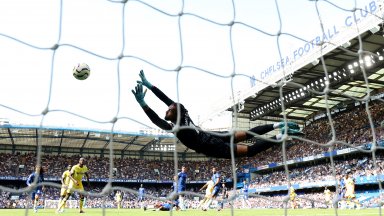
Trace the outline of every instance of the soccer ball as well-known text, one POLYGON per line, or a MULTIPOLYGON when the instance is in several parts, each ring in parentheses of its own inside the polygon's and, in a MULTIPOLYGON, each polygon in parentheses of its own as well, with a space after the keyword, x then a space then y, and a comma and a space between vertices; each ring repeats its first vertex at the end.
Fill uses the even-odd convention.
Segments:
POLYGON ((88 65, 84 63, 82 63, 78 64, 78 65, 74 67, 73 71, 73 75, 76 79, 80 80, 84 80, 88 78, 90 75, 90 69, 88 65))

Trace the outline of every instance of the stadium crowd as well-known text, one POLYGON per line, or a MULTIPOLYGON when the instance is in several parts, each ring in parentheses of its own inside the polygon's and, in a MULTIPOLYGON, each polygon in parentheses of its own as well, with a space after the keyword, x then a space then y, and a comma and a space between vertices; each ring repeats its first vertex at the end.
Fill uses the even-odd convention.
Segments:
MULTIPOLYGON (((373 141, 372 132, 365 106, 366 105, 360 105, 354 109, 337 113, 332 116, 332 124, 335 130, 335 141, 340 141, 345 143, 336 143, 332 144, 332 150, 335 150, 352 147, 356 147, 373 141)), ((325 145, 331 141, 333 136, 331 126, 328 117, 325 116, 312 122, 302 128, 305 135, 302 137, 317 143, 316 144, 303 141, 299 139, 294 139, 290 141, 286 152, 287 160, 290 160, 320 154, 330 150, 330 145, 325 145)), ((283 162, 283 157, 280 145, 276 146, 270 151, 264 152, 251 158, 242 158, 240 164, 248 164, 252 167, 257 167, 272 163, 276 163, 283 162)), ((384 109, 382 103, 373 103, 369 109, 374 127, 376 138, 376 140, 384 140, 384 130, 381 126, 381 124, 384 120, 384 109)))
MULTIPOLYGON (((369 157, 363 156, 359 159, 356 158, 348 160, 343 159, 335 160, 334 164, 334 168, 336 176, 333 175, 332 167, 330 163, 322 164, 311 166, 306 166, 298 168, 289 168, 289 175, 290 183, 302 184, 305 183, 310 183, 318 181, 325 181, 335 179, 339 179, 345 175, 347 171, 352 171, 354 179, 360 178, 362 176, 375 176, 379 174, 384 174, 384 157, 379 155, 376 159, 376 170, 374 167, 374 161, 369 157)), ((252 188, 260 188, 283 185, 288 185, 287 173, 283 170, 256 176, 257 177, 253 178, 250 186, 252 188)))
MULTIPOLYGON (((114 163, 117 170, 115 178, 142 180, 165 180, 172 181, 174 173, 174 164, 173 160, 162 161, 131 158, 115 158, 114 163)), ((35 153, 15 154, 15 155, 8 153, 0 153, 0 176, 27 177, 34 169, 36 157, 35 153), (23 168, 19 168, 21 164, 23 168)), ((204 181, 211 177, 210 169, 212 166, 221 167, 223 173, 231 175, 231 166, 229 160, 209 160, 207 161, 183 161, 182 164, 188 167, 188 176, 190 181, 204 181)), ((47 154, 42 156, 41 163, 46 169, 45 177, 59 177, 68 165, 76 164, 79 157, 79 155, 51 155, 47 154)), ((102 158, 95 156, 86 156, 87 166, 92 168, 90 171, 90 178, 108 178, 109 170, 109 158, 102 158)))
MULTIPOLYGON (((309 143, 299 139, 291 140, 287 150, 287 160, 320 154, 327 151, 363 145, 372 141, 372 132, 364 104, 350 111, 339 112, 332 117, 332 124, 335 130, 335 140, 344 142, 348 145, 341 143, 335 143, 332 147, 323 145, 332 140, 333 134, 327 117, 320 118, 310 123, 303 128, 304 138, 316 142, 317 144, 309 143)), ((283 170, 277 170, 257 175, 250 181, 250 188, 257 188, 270 187, 276 185, 288 185, 288 183, 304 183, 328 180, 333 178, 340 179, 347 169, 352 171, 355 179, 364 176, 374 176, 378 174, 384 174, 384 157, 379 151, 376 155, 376 165, 371 155, 362 154, 352 157, 346 157, 334 160, 334 167, 328 162, 316 162, 300 167, 290 167, 288 173, 290 182, 288 182, 287 173, 283 170), (332 175, 335 170, 336 176, 332 175)), ((132 158, 114 158, 114 165, 117 169, 115 178, 125 179, 144 180, 172 181, 174 173, 174 161, 149 160, 132 158)), ((0 153, 0 176, 26 177, 34 170, 36 153, 0 153)), ((188 181, 206 181, 211 178, 210 167, 219 167, 224 176, 228 177, 232 176, 230 160, 211 159, 203 161, 182 161, 183 165, 188 167, 188 181)), ((46 169, 45 177, 52 177, 59 178, 68 164, 76 164, 80 155, 66 155, 44 154, 41 163, 46 169)), ((257 167, 282 161, 281 146, 251 158, 237 159, 238 172, 244 172, 243 166, 257 167)), ((90 178, 107 178, 109 171, 109 158, 92 156, 86 156, 87 165, 90 169, 90 178)), ((249 200, 253 208, 277 207, 282 208, 285 204, 284 199, 285 195, 280 194, 273 197, 259 196, 250 196, 249 200)), ((384 140, 384 129, 379 126, 384 119, 384 110, 380 104, 374 103, 369 108, 375 130, 376 140, 384 140)), ((13 194, 1 190, 0 208, 25 208, 29 198, 25 192, 17 199, 11 199, 13 194)), ((301 208, 307 208, 316 207, 321 208, 328 207, 322 202, 314 202, 322 198, 323 193, 298 194, 301 208)), ((115 207, 114 190, 108 195, 101 197, 88 197, 87 207, 115 207)), ((133 187, 123 193, 122 208, 140 208, 140 204, 137 200, 137 194, 131 191, 137 191, 138 187, 133 187)), ((147 195, 166 198, 173 191, 170 187, 159 184, 159 186, 147 186, 146 191, 147 195)), ((43 200, 59 200, 59 188, 52 187, 46 187, 43 200)), ((189 194, 185 203, 188 208, 196 208, 199 201, 189 194)), ((367 207, 376 205, 381 200, 382 197, 371 199, 362 205, 367 207)), ((242 208, 241 201, 237 199, 232 202, 235 208, 242 208)), ((102 190, 101 186, 93 186, 92 193, 96 194, 102 190)), ((160 200, 153 199, 147 199, 147 205, 153 205, 160 200)), ((191 192, 198 192, 198 186, 191 186, 187 190, 191 192)), ((14 184, 8 186, 17 189, 14 184)), ((18 185, 20 189, 26 185, 18 185)))
MULTIPOLYGON (((290 203, 286 198, 287 194, 281 194, 270 196, 264 195, 252 194, 248 199, 252 208, 282 208, 286 207, 290 208, 290 203)), ((298 193, 297 201, 300 208, 330 208, 333 204, 331 203, 327 204, 324 199, 324 195, 322 192, 298 193)), ((22 194, 18 199, 10 199, 12 193, 3 191, 0 195, 0 208, 23 208, 30 207, 30 198, 27 193, 22 194)), ((110 194, 102 197, 96 196, 88 196, 86 199, 86 208, 116 208, 117 204, 115 198, 115 191, 111 191, 110 194)), ((153 206, 157 203, 162 202, 161 199, 170 198, 167 196, 171 193, 171 189, 160 186, 146 188, 147 194, 149 196, 158 197, 159 199, 155 199, 149 197, 144 200, 145 206, 153 206)), ((137 198, 137 194, 128 191, 123 193, 122 208, 141 209, 142 205, 137 198)), ((232 189, 230 192, 230 199, 225 202, 225 208, 229 208, 232 206, 237 209, 246 208, 250 208, 244 206, 240 190, 236 191, 237 196, 233 198, 234 192, 232 189)), ((47 188, 40 202, 40 206, 43 206, 45 200, 58 200, 60 190, 57 188, 47 188)), ((203 194, 198 197, 192 194, 185 197, 185 205, 187 209, 197 209, 202 198, 203 194)), ((378 196, 361 203, 363 208, 375 207, 382 206, 384 196, 382 194, 378 196)), ((49 204, 46 204, 45 208, 57 208, 57 202, 53 202, 49 204)), ((92 193, 97 194, 104 188, 98 187, 92 187, 92 193)), ((198 188, 191 188, 188 190, 198 193, 198 188)), ((78 196, 75 194, 70 200, 77 200, 78 196)), ((332 200, 334 200, 335 193, 333 190, 332 195, 332 200)), ((134 190, 138 188, 130 188, 130 190, 134 190)), ((213 206, 217 205, 214 201, 213 206)))

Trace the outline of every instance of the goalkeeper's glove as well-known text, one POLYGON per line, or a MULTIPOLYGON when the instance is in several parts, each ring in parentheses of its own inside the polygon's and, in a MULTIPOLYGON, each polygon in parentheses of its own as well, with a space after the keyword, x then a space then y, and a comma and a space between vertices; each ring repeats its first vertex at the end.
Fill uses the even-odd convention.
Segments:
MULTIPOLYGON (((298 129, 296 129, 288 128, 287 133, 289 135, 305 135, 303 132, 298 129)), ((284 126, 282 129, 281 127, 281 134, 284 134, 286 129, 284 126)))
POLYGON ((146 102, 144 100, 144 96, 145 98, 146 91, 143 91, 143 85, 139 83, 135 88, 135 90, 132 90, 132 92, 134 95, 137 101, 140 105, 142 107, 147 106, 146 102))
POLYGON ((149 82, 148 81, 146 78, 144 73, 143 70, 141 70, 139 75, 141 79, 141 81, 137 81, 138 84, 141 84, 150 89, 154 86, 149 82))
MULTIPOLYGON (((287 122, 287 124, 288 128, 298 130, 300 130, 300 128, 298 124, 294 122, 287 122)), ((285 122, 279 122, 278 124, 277 122, 278 128, 284 128, 285 126, 285 122)))

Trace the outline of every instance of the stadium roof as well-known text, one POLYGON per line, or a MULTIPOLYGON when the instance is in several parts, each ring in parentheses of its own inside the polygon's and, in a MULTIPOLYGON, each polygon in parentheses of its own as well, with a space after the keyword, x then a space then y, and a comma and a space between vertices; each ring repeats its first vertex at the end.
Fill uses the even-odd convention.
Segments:
MULTIPOLYGON (((330 109, 339 108, 343 108, 350 104, 362 99, 366 96, 368 91, 373 95, 379 90, 384 88, 384 73, 383 64, 384 38, 381 31, 374 33, 368 31, 360 35, 361 44, 358 37, 354 38, 341 47, 335 49, 323 56, 323 63, 316 60, 295 71, 288 82, 282 88, 286 118, 300 121, 304 121, 313 117, 318 114, 325 112, 326 102, 330 109), (330 93, 325 97, 323 91, 327 80, 329 84, 330 93), (368 80, 368 86, 360 66, 364 65, 366 76, 368 80), (364 51, 359 61, 358 52, 360 47, 364 51), (328 80, 325 79, 325 67, 328 74, 328 80)), ((239 118, 248 118, 252 120, 262 119, 266 119, 270 120, 282 118, 283 114, 280 102, 280 88, 275 86, 269 86, 251 96, 244 99, 244 105, 239 112, 245 115, 239 115, 239 118)), ((233 108, 228 108, 229 111, 233 111, 233 108)))
MULTIPOLYGON (((173 151, 174 149, 175 140, 173 135, 165 134, 151 134, 144 131, 137 133, 115 132, 95 130, 77 129, 47 127, 27 126, 16 126, 7 124, 0 127, 0 145, 12 147, 6 149, 11 149, 16 146, 24 146, 35 147, 39 146, 46 147, 53 147, 52 151, 56 151, 61 148, 69 148, 80 149, 80 152, 85 149, 104 149, 108 151, 113 142, 113 149, 116 151, 133 152, 147 151, 149 150, 162 152, 173 151)), ((178 152, 185 152, 188 150, 182 145, 176 145, 178 152)))

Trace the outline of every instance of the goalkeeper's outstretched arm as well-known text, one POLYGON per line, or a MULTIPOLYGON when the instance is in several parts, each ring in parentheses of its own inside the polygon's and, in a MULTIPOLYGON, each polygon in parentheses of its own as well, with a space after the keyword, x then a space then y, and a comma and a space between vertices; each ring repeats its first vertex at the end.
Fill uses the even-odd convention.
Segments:
POLYGON ((149 89, 162 101, 168 106, 169 106, 172 104, 174 104, 174 101, 172 100, 167 96, 159 89, 155 86, 150 83, 146 78, 144 73, 143 70, 141 70, 139 75, 141 79, 141 81, 137 81, 138 84, 141 84, 149 89))
POLYGON ((144 91, 141 83, 138 83, 134 90, 132 90, 132 92, 134 95, 137 101, 145 112, 152 122, 160 128, 164 130, 171 130, 173 126, 166 121, 162 119, 148 106, 144 100, 144 99, 146 92, 144 91))

